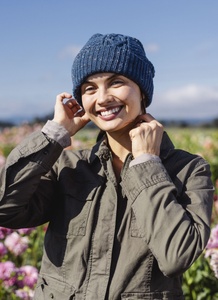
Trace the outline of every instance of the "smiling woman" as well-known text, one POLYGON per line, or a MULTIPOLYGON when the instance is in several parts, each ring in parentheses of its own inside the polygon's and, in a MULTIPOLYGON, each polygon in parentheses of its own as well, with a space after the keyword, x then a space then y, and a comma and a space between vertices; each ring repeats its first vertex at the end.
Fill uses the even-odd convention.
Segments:
POLYGON ((142 114, 141 104, 142 100, 141 92, 139 86, 131 80, 123 76, 112 73, 97 73, 97 74, 90 76, 86 82, 81 86, 82 104, 90 120, 92 120, 101 130, 108 131, 112 134, 113 131, 113 137, 119 136, 119 140, 122 137, 126 139, 125 134, 121 134, 121 130, 125 131, 125 132, 129 138, 129 131, 133 128, 136 118, 142 114))
POLYGON ((0 225, 12 228, 32 227, 49 222, 44 244, 44 251, 41 268, 35 295, 36 300, 52 298, 57 299, 117 300, 126 299, 150 299, 179 300, 184 299, 181 284, 181 276, 192 264, 204 250, 210 234, 210 224, 213 199, 213 187, 208 163, 200 157, 181 150, 176 150, 162 125, 152 116, 146 113, 145 108, 152 103, 154 67, 147 57, 141 42, 132 37, 116 34, 94 34, 80 51, 74 61, 72 69, 73 96, 66 92, 57 95, 53 120, 47 122, 41 131, 36 132, 23 141, 11 152, 1 173, 0 210, 0 225), (70 150, 64 149, 70 145, 72 136, 86 125, 91 119, 103 133, 100 140, 90 149, 70 150))

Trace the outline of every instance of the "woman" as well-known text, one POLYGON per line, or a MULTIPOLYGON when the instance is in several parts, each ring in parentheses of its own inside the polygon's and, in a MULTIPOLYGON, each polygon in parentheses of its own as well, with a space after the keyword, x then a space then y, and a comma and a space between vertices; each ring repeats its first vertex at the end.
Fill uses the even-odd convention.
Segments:
POLYGON ((93 35, 76 57, 72 68, 73 90, 74 98, 66 92, 57 96, 53 121, 47 122, 41 132, 36 132, 11 152, 2 175, 0 225, 14 228, 34 226, 49 222, 45 240, 41 271, 35 294, 35 299, 124 299, 184 299, 181 287, 181 276, 191 265, 203 251, 209 238, 213 191, 208 164, 202 158, 174 148, 162 125, 144 110, 152 102, 154 68, 146 56, 142 45, 137 39, 117 34, 99 35, 93 35), (63 149, 70 145, 70 137, 92 120, 103 133, 101 138, 91 150, 72 151, 63 149))

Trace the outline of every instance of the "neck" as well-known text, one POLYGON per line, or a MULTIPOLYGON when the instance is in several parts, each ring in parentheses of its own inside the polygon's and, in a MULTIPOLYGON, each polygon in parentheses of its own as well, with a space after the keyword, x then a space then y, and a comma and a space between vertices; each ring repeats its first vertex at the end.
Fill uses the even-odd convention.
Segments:
POLYGON ((117 137, 108 133, 107 132, 108 143, 112 152, 113 156, 113 158, 119 159, 123 164, 125 160, 125 159, 129 152, 131 152, 131 141, 128 135, 128 137, 117 136, 117 137))
POLYGON ((108 143, 110 148, 112 152, 112 156, 113 158, 112 162, 115 175, 117 179, 117 181, 119 181, 121 170, 124 162, 129 152, 130 154, 131 150, 131 142, 129 136, 127 137, 128 136, 122 137, 124 136, 118 136, 111 134, 107 133, 108 143))

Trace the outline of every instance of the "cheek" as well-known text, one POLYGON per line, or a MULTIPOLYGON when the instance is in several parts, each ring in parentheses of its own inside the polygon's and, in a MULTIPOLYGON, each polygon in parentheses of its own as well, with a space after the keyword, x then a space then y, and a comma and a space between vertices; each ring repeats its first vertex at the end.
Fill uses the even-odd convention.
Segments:
POLYGON ((91 107, 91 102, 89 98, 89 97, 86 96, 82 96, 82 105, 85 111, 88 112, 90 111, 91 107))
POLYGON ((123 99, 123 101, 127 102, 127 104, 132 106, 133 105, 137 106, 137 107, 141 106, 141 94, 139 89, 136 85, 136 87, 128 87, 118 90, 117 91, 117 95, 119 99, 123 99))
POLYGON ((93 112, 94 108, 94 104, 92 104, 92 99, 91 101, 90 97, 82 97, 82 105, 84 109, 84 110, 89 118, 90 118, 91 121, 94 121, 94 114, 93 112))
POLYGON ((141 99, 140 95, 139 95, 135 93, 131 93, 128 98, 128 103, 132 110, 133 109, 135 111, 140 111, 141 109, 141 99))
POLYGON ((141 104, 141 100, 137 97, 133 98, 131 98, 131 102, 130 100, 128 107, 127 105, 128 113, 128 115, 132 117, 131 118, 135 119, 135 118, 143 113, 142 110, 141 104))

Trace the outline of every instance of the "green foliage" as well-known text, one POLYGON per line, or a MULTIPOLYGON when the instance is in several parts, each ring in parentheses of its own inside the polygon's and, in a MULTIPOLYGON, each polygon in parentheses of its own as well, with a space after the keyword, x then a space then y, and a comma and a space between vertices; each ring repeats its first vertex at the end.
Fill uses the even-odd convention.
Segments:
POLYGON ((43 226, 36 227, 33 232, 29 235, 29 244, 28 248, 22 256, 22 260, 20 264, 19 263, 20 266, 25 264, 26 265, 31 265, 39 269, 41 265, 41 261, 43 248, 44 237, 47 226, 48 225, 41 225, 43 226))
POLYGON ((198 154, 208 161, 211 167, 212 177, 214 184, 218 178, 218 130, 210 128, 206 129, 198 128, 167 128, 166 132, 167 131, 173 142, 176 148, 185 150, 194 154, 198 154))
POLYGON ((218 299, 218 279, 214 276, 213 272, 210 267, 208 259, 205 258, 203 253, 194 263, 189 270, 186 271, 183 277, 183 289, 185 297, 186 300, 213 300, 218 299))
POLYGON ((15 146, 16 145, 8 145, 10 144, 2 146, 2 152, 3 156, 7 157, 12 150, 15 146))

